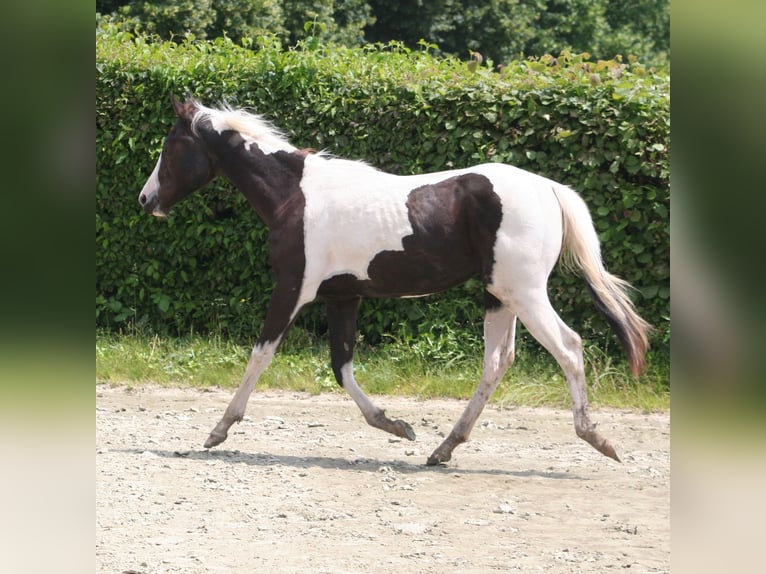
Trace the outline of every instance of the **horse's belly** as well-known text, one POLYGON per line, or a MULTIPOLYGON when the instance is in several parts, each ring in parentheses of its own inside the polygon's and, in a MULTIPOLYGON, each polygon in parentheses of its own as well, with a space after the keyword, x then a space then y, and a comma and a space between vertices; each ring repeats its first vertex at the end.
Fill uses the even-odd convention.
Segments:
POLYGON ((361 276, 345 272, 338 273, 326 279, 321 283, 318 294, 325 297, 359 296, 373 298, 398 297, 419 297, 441 292, 461 284, 479 273, 479 269, 474 258, 454 253, 444 253, 439 256, 426 257, 425 254, 413 254, 406 251, 387 251, 378 254, 371 262, 365 274, 361 276))

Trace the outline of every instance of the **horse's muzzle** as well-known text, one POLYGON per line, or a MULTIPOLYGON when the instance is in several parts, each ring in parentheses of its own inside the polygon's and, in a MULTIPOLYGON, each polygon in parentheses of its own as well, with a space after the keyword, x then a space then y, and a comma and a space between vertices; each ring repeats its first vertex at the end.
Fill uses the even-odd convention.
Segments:
POLYGON ((150 198, 146 194, 142 193, 139 196, 139 202, 143 208, 146 213, 159 217, 166 217, 167 215, 159 206, 159 198, 155 195, 150 198))

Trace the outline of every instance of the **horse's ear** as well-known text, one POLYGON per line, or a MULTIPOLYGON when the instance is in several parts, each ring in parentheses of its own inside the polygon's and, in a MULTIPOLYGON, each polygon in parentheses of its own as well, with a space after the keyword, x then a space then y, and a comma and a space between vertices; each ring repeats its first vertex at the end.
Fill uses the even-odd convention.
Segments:
POLYGON ((179 102, 176 98, 172 91, 170 95, 171 102, 175 111, 179 118, 191 121, 197 110, 197 106, 192 97, 189 97, 186 102, 179 102))

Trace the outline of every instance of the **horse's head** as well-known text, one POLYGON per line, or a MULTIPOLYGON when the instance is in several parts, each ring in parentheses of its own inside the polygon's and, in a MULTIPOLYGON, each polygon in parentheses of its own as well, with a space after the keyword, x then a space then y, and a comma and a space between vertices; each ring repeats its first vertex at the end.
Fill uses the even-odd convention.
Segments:
POLYGON ((199 108, 192 98, 181 104, 171 93, 171 101, 178 117, 178 120, 166 139, 154 170, 145 184, 139 196, 139 202, 146 212, 161 217, 165 217, 173 205, 212 180, 216 174, 214 162, 208 154, 205 144, 200 137, 192 128, 192 121, 199 108))

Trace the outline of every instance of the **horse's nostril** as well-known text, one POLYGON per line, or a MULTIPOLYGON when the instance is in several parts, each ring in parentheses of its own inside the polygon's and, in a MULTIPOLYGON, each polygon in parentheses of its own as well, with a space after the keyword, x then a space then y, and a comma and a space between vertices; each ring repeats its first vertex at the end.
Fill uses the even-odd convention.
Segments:
POLYGON ((147 200, 146 196, 144 194, 140 194, 139 199, 139 201, 141 205, 145 205, 147 200))

